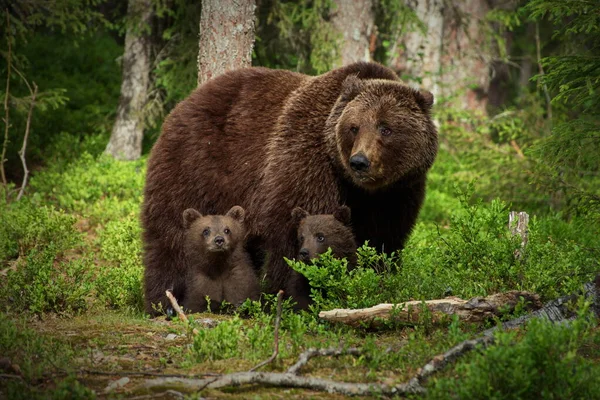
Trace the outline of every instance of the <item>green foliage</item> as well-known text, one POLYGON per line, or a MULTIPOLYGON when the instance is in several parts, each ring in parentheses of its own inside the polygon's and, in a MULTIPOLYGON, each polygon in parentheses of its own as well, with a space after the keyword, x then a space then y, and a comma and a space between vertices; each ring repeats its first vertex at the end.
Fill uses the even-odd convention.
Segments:
POLYGON ((548 89, 552 97, 552 106, 559 111, 558 115, 553 114, 554 125, 552 135, 539 142, 532 150, 532 154, 538 161, 538 174, 536 182, 540 187, 548 188, 564 196, 567 205, 577 213, 588 213, 592 218, 600 219, 600 189, 598 154, 600 154, 600 139, 598 124, 600 120, 600 58, 598 54, 600 47, 600 16, 597 3, 593 1, 584 1, 534 0, 525 5, 521 12, 536 21, 548 20, 554 29, 553 38, 561 44, 560 51, 541 60, 545 73, 538 74, 535 78, 539 83, 548 89))
POLYGON ((139 209, 145 175, 145 159, 129 162, 119 161, 105 155, 96 157, 84 152, 78 160, 63 167, 50 168, 31 178, 31 187, 36 191, 45 195, 43 200, 49 201, 68 211, 89 214, 104 220, 125 216, 139 209))
POLYGON ((578 352, 589 340, 593 324, 581 317, 568 325, 557 325, 544 320, 532 320, 527 326, 526 331, 520 341, 518 332, 511 331, 495 333, 495 345, 474 354, 469 361, 462 361, 456 368, 451 377, 436 379, 428 393, 428 398, 437 399, 529 399, 533 398, 548 399, 564 398, 575 399, 585 399, 596 398, 600 392, 600 369, 597 364, 582 357, 578 352))
POLYGON ((108 306, 122 309, 130 307, 139 310, 143 309, 142 284, 143 267, 141 260, 141 231, 137 214, 132 214, 128 217, 121 220, 108 222, 103 229, 99 231, 99 237, 98 244, 100 248, 101 266, 95 283, 100 298, 104 300, 108 306))
POLYGON ((51 246, 58 251, 62 252, 76 245, 80 240, 73 227, 76 218, 63 212, 47 206, 39 207, 31 202, 26 200, 16 203, 7 204, 3 201, 0 201, 0 246, 0 262, 5 262, 27 254, 33 250, 43 251, 47 246, 51 246))
POLYGON ((391 50, 403 35, 409 32, 419 32, 426 35, 426 25, 418 17, 413 9, 407 5, 406 1, 396 0, 379 0, 374 2, 375 24, 377 27, 377 44, 374 55, 374 59, 382 64, 386 65, 389 59, 398 55, 396 54, 391 54, 391 50))
POLYGON ((221 322, 214 329, 205 329, 199 330, 198 334, 194 336, 194 341, 192 345, 193 354, 197 362, 201 362, 205 360, 215 360, 232 358, 240 355, 240 346, 242 322, 237 316, 230 320, 221 322))
POLYGON ((254 56, 259 65, 278 68, 295 69, 301 72, 312 74, 319 74, 328 71, 339 56, 338 51, 340 36, 334 29, 330 21, 330 15, 335 6, 332 0, 303 0, 299 1, 264 1, 258 12, 258 21, 257 34, 260 39, 256 43, 254 56))

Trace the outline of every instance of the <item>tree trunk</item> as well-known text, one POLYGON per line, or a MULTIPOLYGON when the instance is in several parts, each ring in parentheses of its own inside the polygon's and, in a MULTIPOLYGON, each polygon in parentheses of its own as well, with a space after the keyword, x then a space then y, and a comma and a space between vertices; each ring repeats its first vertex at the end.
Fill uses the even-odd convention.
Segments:
POLYGON ((198 85, 229 70, 251 66, 251 58, 255 36, 255 18, 256 0, 203 0, 200 22, 200 31, 198 65, 198 85))
POLYGON ((406 0, 408 4, 426 26, 426 32, 413 32, 402 37, 396 47, 401 49, 392 61, 392 66, 410 80, 422 79, 420 86, 431 91, 437 98, 456 96, 460 104, 463 108, 485 112, 487 103, 487 93, 490 81, 490 65, 495 56, 490 36, 486 31, 485 16, 490 9, 488 0, 456 0, 452 1, 438 0, 406 0))
POLYGON ((144 125, 143 109, 146 99, 149 82, 149 77, 151 65, 150 58, 151 49, 150 30, 150 23, 153 12, 151 0, 129 0, 128 7, 128 17, 133 20, 127 30, 125 38, 125 51, 122 61, 122 84, 116 120, 105 152, 118 159, 125 160, 134 160, 139 158, 141 154, 144 125))
POLYGON ((333 0, 336 6, 333 11, 331 17, 331 21, 334 27, 342 36, 341 45, 339 49, 339 57, 334 63, 335 68, 358 61, 371 61, 371 55, 370 43, 374 27, 374 21, 373 0, 333 0))

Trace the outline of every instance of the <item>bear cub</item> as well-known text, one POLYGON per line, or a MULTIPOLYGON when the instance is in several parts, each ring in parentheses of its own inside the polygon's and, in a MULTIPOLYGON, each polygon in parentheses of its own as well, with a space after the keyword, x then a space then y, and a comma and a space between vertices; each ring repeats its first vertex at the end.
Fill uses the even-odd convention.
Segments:
POLYGON ((237 307, 247 299, 258 300, 260 293, 259 282, 254 272, 249 254, 245 249, 246 229, 244 225, 245 211, 241 206, 234 206, 224 215, 204 215, 192 208, 186 209, 183 213, 183 224, 185 229, 184 240, 184 251, 188 268, 187 279, 187 289, 185 297, 185 308, 195 312, 205 312, 209 307, 206 297, 210 298, 210 309, 219 311, 224 301, 237 307))
POLYGON ((351 212, 349 207, 345 206, 341 206, 332 214, 311 215, 306 211, 299 207, 294 208, 292 212, 292 217, 298 228, 297 233, 299 248, 298 259, 306 263, 324 253, 331 247, 333 257, 348 259, 348 268, 352 268, 356 266, 356 253, 357 245, 350 225, 351 221, 351 212))

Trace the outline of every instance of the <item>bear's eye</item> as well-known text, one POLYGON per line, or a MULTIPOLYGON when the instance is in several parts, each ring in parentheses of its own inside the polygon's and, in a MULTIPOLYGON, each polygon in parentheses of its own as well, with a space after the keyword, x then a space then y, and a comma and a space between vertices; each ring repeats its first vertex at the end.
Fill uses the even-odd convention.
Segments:
POLYGON ((229 228, 225 228, 224 231, 225 234, 228 235, 232 232, 230 230, 229 228))
POLYGON ((322 234, 317 234, 316 238, 318 243, 319 241, 320 243, 324 242, 325 238, 322 234))
POLYGON ((359 131, 359 127, 355 126, 352 126, 350 129, 351 133, 355 134, 356 135, 359 131))
POLYGON ((302 235, 301 234, 299 238, 301 243, 302 242, 304 241, 304 236, 302 235))
POLYGON ((210 234, 210 230, 209 228, 205 228, 202 233, 204 236, 208 236, 210 234))
POLYGON ((388 136, 392 134, 392 130, 389 128, 384 126, 380 128, 380 132, 382 136, 388 136))

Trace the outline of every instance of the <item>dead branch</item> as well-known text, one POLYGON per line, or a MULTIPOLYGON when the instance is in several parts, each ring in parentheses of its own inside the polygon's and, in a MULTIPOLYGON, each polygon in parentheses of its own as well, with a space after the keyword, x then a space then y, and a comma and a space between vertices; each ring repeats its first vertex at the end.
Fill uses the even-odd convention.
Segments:
POLYGON ((337 309, 319 312, 319 317, 330 322, 339 322, 354 326, 376 326, 387 320, 411 322, 416 323, 423 318, 424 312, 430 313, 434 323, 438 323, 450 315, 457 315, 464 322, 479 322, 502 314, 502 312, 512 311, 519 302, 523 298, 531 309, 536 309, 541 307, 538 295, 529 292, 519 291, 510 291, 505 293, 496 294, 486 297, 476 297, 469 300, 464 300, 457 297, 448 297, 444 299, 439 299, 424 301, 410 301, 398 304, 380 304, 369 308, 359 309, 337 309))
MULTIPOLYGON (((31 100, 26 123, 25 133, 21 150, 18 153, 20 157, 23 167, 24 174, 22 184, 16 199, 18 201, 22 197, 25 188, 27 184, 27 180, 29 175, 29 171, 27 167, 25 155, 28 138, 29 136, 32 113, 35 105, 35 101, 38 90, 38 86, 33 81, 33 90, 31 93, 31 100)), ((31 90, 31 87, 28 88, 31 90)), ((29 86, 29 84, 26 85, 29 86)))
POLYGON ((6 177, 4 166, 5 162, 6 153, 8 145, 9 121, 9 103, 10 81, 12 61, 12 54, 10 32, 10 21, 8 9, 5 10, 7 26, 7 41, 8 45, 7 58, 7 72, 6 87, 4 103, 5 116, 4 119, 5 127, 4 138, 0 160, 0 174, 2 179, 3 187, 6 188, 8 183, 6 177))
POLYGON ((337 356, 346 355, 361 356, 361 350, 357 348, 339 349, 335 348, 319 349, 311 348, 301 354, 297 362, 289 368, 288 367, 287 373, 294 374, 298 374, 301 368, 307 364, 310 359, 319 356, 337 356))
POLYGON ((302 388, 351 396, 380 395, 393 396, 424 393, 424 389, 419 385, 411 383, 391 386, 377 383, 354 383, 340 382, 327 379, 300 376, 288 373, 256 372, 241 372, 224 375, 218 378, 198 379, 165 378, 148 380, 143 384, 137 387, 135 391, 158 391, 171 390, 193 392, 198 392, 204 389, 216 389, 226 387, 235 387, 247 384, 259 384, 282 387, 302 388))
POLYGON ((274 350, 272 355, 267 359, 258 364, 251 369, 250 368, 250 372, 254 371, 270 363, 275 360, 279 353, 279 328, 281 319, 282 309, 282 300, 284 292, 283 290, 279 290, 277 297, 277 304, 275 324, 274 333, 274 350))
MULTIPOLYGON (((166 295, 170 302, 173 308, 176 312, 178 315, 179 319, 185 323, 186 323, 186 325, 190 326, 190 324, 189 320, 179 305, 176 299, 173 295, 170 290, 166 290, 166 295)), ((199 333, 197 329, 193 327, 192 331, 193 335, 197 335, 199 333)))

